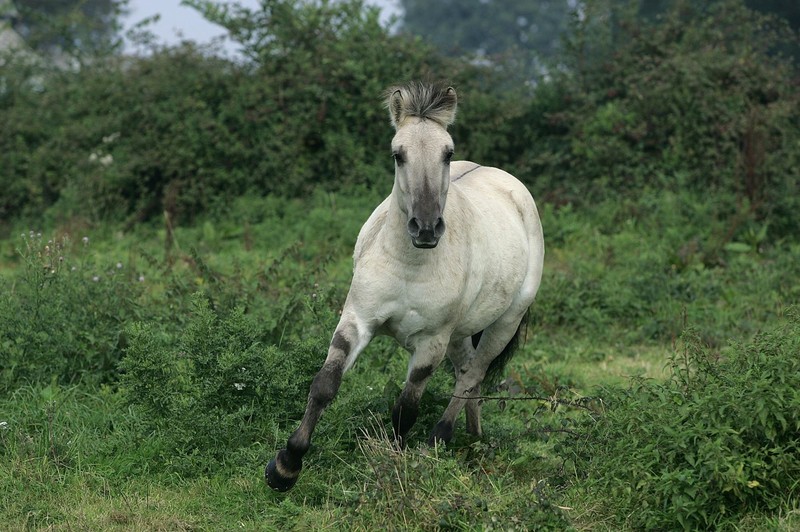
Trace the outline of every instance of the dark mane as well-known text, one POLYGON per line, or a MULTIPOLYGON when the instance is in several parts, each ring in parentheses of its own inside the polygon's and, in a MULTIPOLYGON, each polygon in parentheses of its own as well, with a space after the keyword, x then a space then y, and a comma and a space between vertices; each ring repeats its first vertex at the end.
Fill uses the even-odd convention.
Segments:
POLYGON ((407 83, 389 88, 386 93, 386 105, 389 109, 395 126, 405 118, 410 117, 416 117, 433 120, 446 127, 454 121, 457 99, 456 94, 450 85, 441 82, 427 83, 412 81, 407 83))

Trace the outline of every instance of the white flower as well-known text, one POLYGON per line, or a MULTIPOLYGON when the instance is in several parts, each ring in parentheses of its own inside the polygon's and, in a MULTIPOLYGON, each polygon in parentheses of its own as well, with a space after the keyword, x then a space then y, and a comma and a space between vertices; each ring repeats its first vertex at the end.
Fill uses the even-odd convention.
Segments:
POLYGON ((119 262, 116 264, 116 268, 118 269, 122 269, 123 265, 121 262, 119 262))
POLYGON ((138 278, 139 283, 140 282, 144 282, 145 278, 144 275, 140 275, 138 278))
POLYGON ((84 236, 82 239, 83 244, 86 245, 89 243, 89 239, 88 236, 84 236))
POLYGON ((99 276, 96 275, 92 277, 92 281, 97 282, 100 280, 99 276))
POLYGON ((113 162, 113 156, 110 154, 106 154, 99 159, 99 163, 103 166, 107 167, 108 166, 113 162))
POLYGON ((245 389, 246 385, 245 383, 234 383, 233 385, 236 389, 236 390, 240 391, 244 389, 245 389))
POLYGON ((7 430, 9 429, 9 425, 7 421, 0 421, 0 430, 7 430))
POLYGON ((120 137, 120 132, 116 132, 102 138, 102 142, 106 144, 110 143, 114 141, 120 137))

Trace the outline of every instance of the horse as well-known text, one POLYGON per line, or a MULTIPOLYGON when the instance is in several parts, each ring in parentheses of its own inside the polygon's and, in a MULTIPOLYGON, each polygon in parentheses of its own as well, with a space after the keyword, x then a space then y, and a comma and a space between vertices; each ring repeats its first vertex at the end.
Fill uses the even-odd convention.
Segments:
POLYGON ((325 407, 335 398, 343 376, 376 334, 390 335, 411 354, 405 384, 391 411, 394 438, 402 447, 417 416, 420 399, 433 372, 447 356, 455 369, 455 388, 448 405, 433 428, 428 443, 434 445, 451 441, 457 416, 465 408, 467 433, 481 437, 479 392, 487 372, 501 372, 541 282, 544 254, 542 227, 534 199, 523 183, 503 170, 465 161, 451 161, 455 146, 447 129, 456 119, 457 91, 442 83, 411 82, 387 89, 385 101, 395 133, 391 145, 395 174, 392 192, 374 211, 360 230, 355 246, 352 282, 324 362, 312 382, 302 422, 264 471, 268 485, 279 492, 291 489, 296 483, 315 428, 325 407))

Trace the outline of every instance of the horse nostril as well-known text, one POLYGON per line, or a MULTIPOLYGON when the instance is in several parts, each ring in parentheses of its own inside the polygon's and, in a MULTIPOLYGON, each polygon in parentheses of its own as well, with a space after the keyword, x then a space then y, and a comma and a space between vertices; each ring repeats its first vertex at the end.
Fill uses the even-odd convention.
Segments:
POLYGON ((415 237, 419 236, 420 231, 421 227, 417 218, 411 218, 408 222, 407 227, 408 231, 411 236, 415 237))
POLYGON ((436 238, 437 238, 441 237, 445 230, 445 223, 443 219, 444 218, 439 217, 436 222, 435 226, 434 227, 434 234, 436 238))

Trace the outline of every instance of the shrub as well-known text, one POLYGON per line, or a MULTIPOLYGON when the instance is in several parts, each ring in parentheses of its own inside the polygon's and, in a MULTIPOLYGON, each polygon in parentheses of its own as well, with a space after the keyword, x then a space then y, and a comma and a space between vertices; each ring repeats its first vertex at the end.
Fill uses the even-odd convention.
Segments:
POLYGON ((667 382, 638 381, 629 389, 606 389, 601 393, 607 404, 607 412, 594 422, 584 423, 587 434, 582 446, 575 446, 576 468, 586 474, 585 488, 596 500, 601 500, 620 525, 649 529, 669 529, 677 525, 685 529, 717 527, 748 512, 777 510, 799 496, 800 463, 796 459, 800 446, 800 337, 800 313, 792 308, 778 327, 760 334, 747 344, 735 344, 720 355, 703 346, 690 330, 683 337, 684 347, 676 352, 672 360, 672 378, 667 382))
POLYGON ((450 78, 476 104, 464 107, 469 128, 463 128, 462 155, 491 153, 484 140, 502 137, 491 130, 503 121, 494 97, 479 88, 488 71, 464 62, 443 59, 420 41, 390 34, 380 23, 377 10, 358 0, 334 2, 302 2, 276 0, 264 3, 260 10, 226 10, 209 2, 193 2, 211 20, 226 27, 248 56, 248 62, 236 62, 216 57, 192 44, 154 50, 149 57, 99 59, 73 72, 41 73, 37 91, 24 82, 31 75, 4 64, 0 69, 7 90, 0 91, 0 121, 8 126, 0 140, 0 186, 9 192, 0 199, 0 219, 39 215, 49 209, 58 223, 77 215, 93 220, 125 221, 127 225, 161 216, 165 210, 178 222, 189 222, 202 213, 219 211, 234 198, 248 194, 302 197, 316 189, 333 190, 355 186, 376 187, 388 192, 391 186, 391 160, 387 154, 391 131, 381 99, 383 90, 396 81, 415 78, 450 78))
POLYGON ((559 202, 576 202, 585 206, 600 198, 636 197, 645 186, 696 191, 726 207, 731 218, 734 211, 759 220, 771 219, 770 234, 774 238, 797 233, 797 220, 788 214, 797 210, 799 168, 796 145, 800 136, 795 70, 791 61, 772 53, 779 44, 796 38, 782 21, 751 11, 737 0, 707 3, 673 2, 663 16, 649 22, 608 2, 590 2, 570 33, 562 67, 551 82, 537 89, 527 111, 515 119, 515 130, 525 132, 517 137, 515 165, 520 175, 537 179, 537 186, 559 202))
POLYGON ((123 373, 121 381, 127 403, 138 410, 146 428, 166 441, 165 449, 171 454, 161 458, 173 467, 194 474, 206 472, 234 458, 237 452, 263 440, 288 421, 297 419, 303 411, 309 386, 326 353, 326 346, 316 340, 296 344, 276 346, 264 342, 263 333, 256 320, 239 309, 222 318, 212 310, 207 299, 199 294, 194 297, 192 316, 186 328, 177 335, 166 333, 153 324, 138 323, 128 327, 129 345, 121 365, 123 373))

